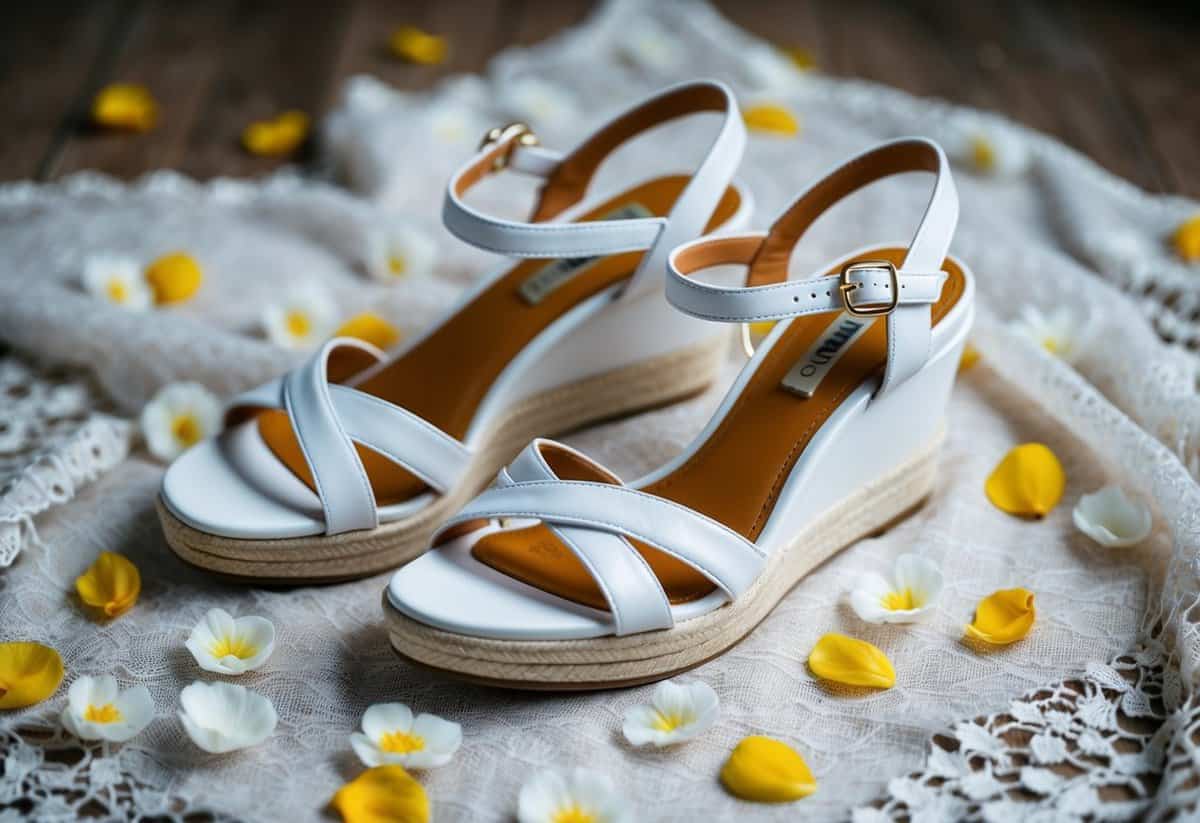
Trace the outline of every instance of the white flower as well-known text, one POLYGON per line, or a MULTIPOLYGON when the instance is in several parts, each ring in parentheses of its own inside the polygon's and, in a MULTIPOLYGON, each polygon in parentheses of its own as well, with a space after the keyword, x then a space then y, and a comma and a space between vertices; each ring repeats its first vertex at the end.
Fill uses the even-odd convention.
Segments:
POLYGON ((170 384, 160 389, 142 410, 140 421, 142 432, 151 453, 161 460, 170 461, 194 444, 216 433, 221 425, 222 407, 216 396, 200 384, 188 382, 170 384))
POLYGON ((262 324, 267 338, 276 344, 289 349, 310 349, 328 337, 336 327, 337 313, 333 302, 323 290, 311 285, 297 290, 280 303, 267 306, 263 311, 262 324))
POLYGON ((419 769, 440 766, 448 763, 461 744, 462 734, 460 725, 430 714, 419 714, 415 719, 409 706, 398 703, 374 704, 365 711, 362 721, 363 733, 353 733, 350 738, 351 746, 362 762, 369 767, 390 764, 419 769))
POLYGON ((617 792, 612 780, 606 776, 585 768, 574 768, 567 777, 554 770, 545 770, 536 774, 521 787, 518 804, 518 823, 563 823, 567 821, 587 821, 591 823, 631 823, 633 817, 623 795, 617 792))
POLYGON ((375 232, 371 237, 367 266, 370 274, 377 279, 394 282, 402 278, 412 278, 427 277, 431 275, 436 257, 436 245, 430 237, 415 227, 407 224, 398 223, 385 230, 375 232))
POLYGON ((271 735, 277 723, 276 711, 270 700, 239 685, 221 682, 207 683, 197 681, 182 690, 180 698, 183 709, 179 716, 187 734, 198 747, 210 753, 222 753, 256 745, 271 735))
POLYGON ((129 258, 112 255, 97 255, 86 259, 81 279, 84 288, 95 297, 131 310, 145 310, 154 303, 153 293, 137 262, 129 258))
POLYGON ((858 580, 850 593, 850 604, 860 619, 872 623, 902 623, 915 621, 932 607, 940 595, 943 585, 943 577, 936 564, 924 557, 912 554, 905 554, 896 558, 891 580, 876 572, 865 573, 858 580))
POLYGON ((704 682, 695 682, 681 685, 670 681, 662 681, 656 688, 650 705, 636 705, 626 712, 623 725, 623 732, 628 741, 635 746, 650 744, 661 747, 688 740, 708 730, 716 722, 719 712, 719 702, 715 691, 704 682))
POLYGON ((639 22, 635 31, 627 32, 618 39, 619 49, 630 60, 636 64, 648 69, 663 71, 669 70, 680 62, 680 47, 672 34, 658 24, 647 19, 639 22))
POLYGON ((141 732, 154 718, 154 705, 148 689, 142 684, 120 692, 116 679, 109 674, 100 677, 82 676, 72 684, 68 693, 68 704, 63 712, 61 720, 65 730, 84 740, 127 741, 141 732))
POLYGON ((1026 303, 1017 319, 1012 322, 1011 327, 1014 331, 1026 337, 1039 346, 1069 363, 1073 363, 1082 353, 1084 346, 1081 321, 1066 307, 1059 307, 1046 316, 1034 305, 1026 303))
POLYGON ((1103 546, 1111 548, 1129 547, 1138 544, 1150 534, 1154 522, 1149 508, 1128 496, 1120 486, 1109 485, 1096 492, 1082 496, 1073 511, 1073 520, 1078 529, 1103 546))
POLYGON ((574 98, 562 86, 528 75, 513 80, 503 85, 499 105, 520 119, 526 120, 536 127, 548 127, 570 121, 579 114, 574 98))
POLYGON ((946 141, 948 153, 956 162, 980 174, 998 177, 1015 177, 1025 172, 1030 164, 1030 153, 1027 138, 1010 125, 997 119, 970 114, 961 114, 952 122, 951 131, 946 141))
POLYGON ((753 46, 745 50, 741 56, 741 64, 747 75, 748 82, 760 91, 782 92, 795 87, 804 79, 803 72, 783 53, 773 46, 764 43, 753 46))
POLYGON ((235 619, 223 609, 213 607, 193 628, 185 644, 200 667, 207 671, 230 675, 237 675, 260 667, 270 656, 274 648, 275 630, 270 620, 255 616, 246 616, 235 619))
POLYGON ((439 102, 426 109, 425 116, 430 133, 440 143, 452 145, 463 144, 477 140, 486 129, 481 119, 473 108, 456 102, 439 102))

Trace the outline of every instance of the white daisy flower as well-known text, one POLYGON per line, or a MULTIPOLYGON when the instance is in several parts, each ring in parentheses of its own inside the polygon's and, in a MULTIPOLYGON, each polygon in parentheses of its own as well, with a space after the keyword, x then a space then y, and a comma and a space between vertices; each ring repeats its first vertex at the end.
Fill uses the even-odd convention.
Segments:
POLYGON ((81 280, 85 290, 95 297, 116 305, 133 310, 144 310, 150 308, 154 301, 153 292, 146 280, 138 263, 130 258, 112 255, 94 255, 85 261, 81 280))
POLYGON ((373 704, 364 714, 362 721, 362 733, 355 732, 350 738, 351 746, 362 762, 369 767, 391 764, 417 769, 435 767, 447 764, 462 743, 461 725, 430 714, 421 714, 415 717, 408 706, 398 703, 373 704))
POLYGON ((649 20, 640 21, 635 31, 629 32, 618 39, 619 49, 630 60, 638 65, 651 70, 666 71, 678 65, 681 56, 680 47, 674 36, 660 25, 649 20))
POLYGON ((876 572, 862 574, 849 594, 850 604, 860 619, 872 623, 903 623, 915 621, 933 607, 943 588, 943 577, 937 565, 927 558, 913 554, 903 554, 896 559, 891 580, 876 572))
POLYGON ((624 795, 618 792, 612 780, 605 775, 583 768, 575 768, 566 776, 554 770, 545 770, 536 774, 523 785, 519 795, 517 816, 520 823, 631 823, 633 816, 624 795))
POLYGON ((111 674, 98 677, 85 676, 77 679, 71 686, 68 693, 68 704, 61 717, 62 724, 67 731, 83 740, 127 741, 143 731, 154 717, 154 706, 149 690, 142 684, 120 692, 116 679, 111 674))
POLYGON ((442 102, 434 104, 425 111, 425 118, 430 133, 440 144, 459 145, 477 141, 486 128, 475 110, 465 105, 454 102, 442 102))
POLYGON ((499 101, 500 107, 512 113, 515 117, 527 121, 536 127, 549 128, 572 120, 578 116, 578 108, 572 95, 562 87, 534 76, 525 75, 504 84, 499 101))
POLYGON ((749 83, 760 91, 780 92, 796 87, 804 78, 803 72, 783 53, 773 46, 766 44, 759 44, 748 49, 743 53, 741 62, 749 83))
POLYGON ((412 225, 401 223, 396 224, 372 234, 368 251, 367 267, 370 274, 380 280, 394 282, 403 278, 419 278, 431 276, 436 256, 436 245, 432 238, 412 225))
POLYGON ((1129 497, 1120 486, 1109 485, 1091 494, 1082 495, 1073 512, 1073 520, 1078 529, 1104 547, 1123 548, 1138 544, 1150 534, 1153 526, 1152 514, 1147 506, 1129 497))
POLYGON ((251 616, 235 618, 223 609, 213 607, 193 628, 185 644, 200 667, 207 671, 229 675, 236 675, 259 668, 269 657, 273 651, 275 639, 275 629, 271 621, 263 617, 251 616))
POLYGON ((222 753, 256 745, 271 735, 277 723, 277 715, 271 700, 239 685, 222 682, 207 683, 196 681, 182 690, 180 697, 182 708, 178 714, 187 734, 198 747, 210 753, 222 753))
POLYGON ((1010 324, 1012 329, 1068 363, 1074 363, 1082 353, 1084 341, 1081 321, 1070 309, 1064 306, 1056 308, 1053 312, 1047 315, 1032 304, 1026 304, 1017 319, 1010 324))
POLYGON ((688 740, 708 730, 716 722, 719 712, 719 700, 714 690, 704 682, 681 684, 663 680, 656 688, 650 704, 634 706, 626 712, 622 731, 631 744, 637 746, 648 744, 663 747, 688 740))
POLYGON ((957 163, 979 174, 1003 178, 1017 177, 1027 170, 1032 160, 1027 138, 1010 125, 997 119, 962 113, 953 122, 946 143, 947 152, 957 163))
POLYGON ((142 432, 151 453, 160 460, 171 461, 194 444, 216 433, 221 425, 222 405, 215 395, 202 385, 190 382, 168 384, 158 391, 142 410, 140 420, 142 432))
POLYGON ((312 348, 327 338, 336 327, 338 318, 335 304, 322 289, 310 285, 295 291, 280 303, 267 306, 262 314, 262 325, 267 338, 277 345, 291 349, 300 350, 312 348))

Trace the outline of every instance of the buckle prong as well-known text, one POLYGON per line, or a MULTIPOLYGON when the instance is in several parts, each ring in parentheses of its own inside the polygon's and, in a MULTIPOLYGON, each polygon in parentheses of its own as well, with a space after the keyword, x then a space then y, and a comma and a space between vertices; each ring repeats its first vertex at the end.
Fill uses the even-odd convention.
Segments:
POLYGON ((839 290, 842 296, 845 311, 854 317, 867 318, 889 315, 897 308, 899 301, 899 285, 896 267, 890 260, 866 260, 848 264, 842 268, 839 277, 839 290), (861 287, 859 283, 849 281, 849 276, 855 271, 879 271, 884 270, 888 271, 890 290, 890 299, 888 303, 858 307, 851 302, 850 294, 861 287))
POLYGON ((529 125, 522 122, 513 122, 505 125, 492 128, 485 134, 478 147, 477 151, 482 151, 492 146, 507 141, 511 141, 506 150, 499 154, 493 162, 491 172, 500 172, 510 164, 512 154, 516 146, 534 146, 539 145, 540 141, 529 125))

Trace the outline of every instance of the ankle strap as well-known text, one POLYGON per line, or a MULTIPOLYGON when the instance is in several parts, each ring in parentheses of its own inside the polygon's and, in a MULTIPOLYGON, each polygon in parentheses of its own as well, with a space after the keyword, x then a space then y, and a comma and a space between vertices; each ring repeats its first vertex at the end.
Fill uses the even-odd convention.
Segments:
POLYGON ((695 240, 674 250, 668 260, 667 298, 677 309, 694 316, 715 321, 744 323, 839 311, 862 317, 886 316, 889 341, 888 359, 881 391, 886 391, 916 373, 928 359, 931 339, 931 304, 937 301, 947 275, 941 270, 957 221, 959 203, 946 158, 939 145, 919 137, 888 142, 847 162, 805 192, 775 222, 769 232, 695 240), (901 267, 882 260, 850 261, 837 276, 824 275, 800 280, 788 280, 788 266, 792 250, 809 226, 831 206, 872 182, 894 175, 915 171, 930 171, 936 176, 930 200, 901 267), (691 274, 717 265, 746 265, 748 269, 744 287, 717 286, 691 279, 691 274))
POLYGON ((745 145, 745 131, 734 96, 726 85, 711 80, 676 85, 624 112, 565 156, 538 146, 536 137, 525 125, 515 124, 490 131, 476 155, 450 179, 442 216, 446 227, 460 239, 483 249, 515 257, 551 258, 602 255, 651 249, 624 293, 643 291, 646 281, 660 284, 667 256, 672 247, 701 234, 734 175, 745 145), (583 199, 601 162, 629 139, 667 121, 706 111, 724 112, 723 123, 706 156, 667 216, 588 222, 551 222, 583 199), (507 169, 546 178, 529 222, 513 221, 490 216, 465 203, 463 197, 469 189, 489 175, 507 169))

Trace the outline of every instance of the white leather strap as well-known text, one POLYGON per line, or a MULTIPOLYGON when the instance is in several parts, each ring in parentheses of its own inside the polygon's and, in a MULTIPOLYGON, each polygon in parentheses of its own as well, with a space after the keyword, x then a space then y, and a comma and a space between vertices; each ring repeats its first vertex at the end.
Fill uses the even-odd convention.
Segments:
POLYGON ((514 257, 563 258, 603 255, 650 249, 624 293, 639 294, 650 283, 657 284, 671 246, 700 235, 732 179, 745 145, 745 130, 733 94, 723 83, 704 81, 677 85, 633 107, 603 127, 566 156, 524 142, 526 133, 514 128, 504 129, 496 142, 486 142, 477 154, 451 178, 442 210, 446 228, 462 240, 483 249, 514 257), (554 222, 565 211, 582 200, 601 161, 626 140, 668 120, 705 111, 724 111, 724 122, 709 151, 668 216, 579 222, 554 222), (530 222, 514 221, 488 215, 465 202, 465 193, 489 174, 505 168, 547 178, 530 222))
POLYGON ((931 305, 938 299, 946 275, 940 270, 957 222, 958 200, 946 157, 938 145, 920 137, 888 142, 847 162, 801 195, 776 221, 769 232, 691 241, 673 250, 668 260, 667 296, 671 303, 687 314, 722 322, 750 322, 845 310, 886 310, 889 352, 881 392, 888 390, 917 372, 928 359, 931 337, 931 305), (788 280, 788 264, 792 250, 809 226, 832 205, 870 183, 891 175, 924 170, 935 174, 934 186, 925 212, 903 262, 893 277, 889 265, 849 269, 842 275, 788 280), (717 265, 748 265, 745 287, 722 287, 695 280, 690 275, 717 265))

